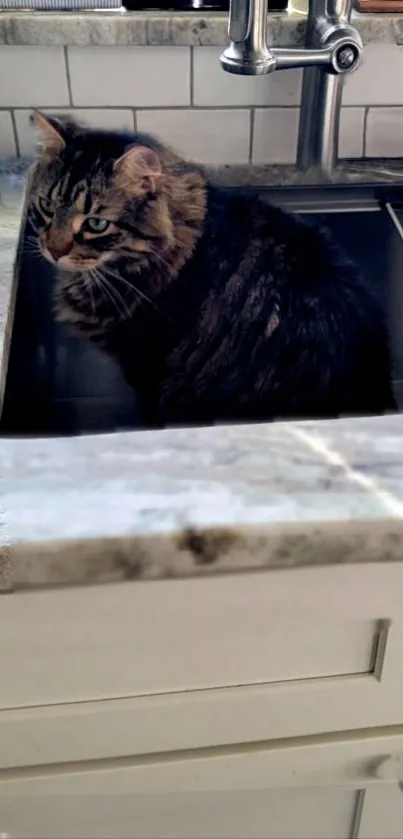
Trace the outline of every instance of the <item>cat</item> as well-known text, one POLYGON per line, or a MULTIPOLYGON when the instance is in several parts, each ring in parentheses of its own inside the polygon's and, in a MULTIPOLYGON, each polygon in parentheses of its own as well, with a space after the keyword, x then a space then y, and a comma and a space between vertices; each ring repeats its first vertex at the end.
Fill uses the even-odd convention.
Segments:
POLYGON ((114 357, 139 397, 143 425, 154 426, 316 418, 379 414, 394 410, 387 335, 380 309, 358 271, 331 241, 329 234, 252 196, 211 186, 199 166, 186 161, 149 135, 96 130, 34 112, 32 119, 43 140, 33 171, 28 211, 42 255, 56 266, 56 316, 114 357))

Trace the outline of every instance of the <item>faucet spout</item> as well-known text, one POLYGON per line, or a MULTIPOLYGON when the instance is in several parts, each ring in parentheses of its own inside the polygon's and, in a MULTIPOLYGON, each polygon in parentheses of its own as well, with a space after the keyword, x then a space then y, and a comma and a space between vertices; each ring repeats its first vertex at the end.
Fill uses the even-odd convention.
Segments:
POLYGON ((361 59, 362 43, 359 33, 350 23, 352 0, 310 0, 309 11, 306 29, 305 48, 279 48, 269 46, 267 42, 267 0, 230 0, 229 28, 229 44, 220 57, 221 66, 227 72, 243 75, 261 75, 288 68, 304 68, 304 75, 298 148, 298 165, 304 169, 315 167, 329 173, 336 159, 342 76, 356 69, 361 59))
POLYGON ((267 42, 267 0, 230 0, 230 11, 228 32, 230 43, 219 58, 223 69, 230 73, 244 75, 259 75, 272 73, 276 70, 317 66, 332 74, 342 74, 353 71, 359 63, 362 49, 362 42, 358 33, 348 22, 347 0, 311 0, 310 14, 307 27, 307 42, 305 48, 282 48, 270 47, 267 42))
POLYGON ((230 42, 228 47, 221 56, 220 60, 223 67, 227 72, 245 75, 259 75, 271 73, 276 69, 276 60, 267 43, 267 0, 230 0, 230 11, 228 31, 230 42))

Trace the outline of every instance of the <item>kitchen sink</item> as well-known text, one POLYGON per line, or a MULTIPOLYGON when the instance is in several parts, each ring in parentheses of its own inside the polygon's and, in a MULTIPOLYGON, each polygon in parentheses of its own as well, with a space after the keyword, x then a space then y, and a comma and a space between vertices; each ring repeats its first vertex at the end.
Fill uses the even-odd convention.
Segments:
MULTIPOLYGON (((140 427, 135 395, 125 382, 116 364, 84 340, 70 334, 68 329, 54 321, 52 309, 52 287, 54 280, 52 267, 39 257, 31 255, 22 247, 15 317, 0 432, 5 435, 67 435, 121 430, 140 427)), ((304 189, 283 187, 279 189, 254 190, 264 198, 293 212, 301 213, 330 228, 334 237, 367 276, 384 308, 389 330, 393 361, 393 382, 399 407, 403 410, 403 188, 388 185, 384 187, 333 186, 304 189)))

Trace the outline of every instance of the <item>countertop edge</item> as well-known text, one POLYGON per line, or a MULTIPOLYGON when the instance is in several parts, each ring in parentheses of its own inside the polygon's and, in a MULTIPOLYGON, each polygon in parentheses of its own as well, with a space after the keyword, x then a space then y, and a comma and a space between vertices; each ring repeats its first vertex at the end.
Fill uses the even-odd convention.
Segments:
MULTIPOLYGON (((224 46, 227 42, 228 13, 213 12, 201 14, 196 12, 129 12, 119 10, 106 12, 86 11, 74 12, 0 11, 0 45, 87 46, 224 46)), ((365 44, 377 42, 403 45, 403 14, 364 14, 354 13, 354 24, 358 29, 365 44)), ((269 13, 268 20, 268 38, 273 45, 302 45, 304 41, 306 17, 295 12, 269 13)))
MULTIPOLYGON (((198 578, 208 576, 330 566, 403 562, 401 547, 403 540, 403 518, 391 517, 349 521, 287 522, 264 526, 214 527, 187 528, 167 534, 143 536, 137 535, 129 536, 13 544, 8 551, 10 571, 7 588, 0 593, 53 588, 105 584, 134 581, 198 578)), ((0 565, 2 556, 0 547, 0 565)))

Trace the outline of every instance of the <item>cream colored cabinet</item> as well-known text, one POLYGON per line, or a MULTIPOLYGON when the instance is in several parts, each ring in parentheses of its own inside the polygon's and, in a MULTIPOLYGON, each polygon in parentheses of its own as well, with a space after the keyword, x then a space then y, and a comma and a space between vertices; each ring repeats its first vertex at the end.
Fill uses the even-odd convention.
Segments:
POLYGON ((354 836, 364 839, 401 839, 402 806, 400 802, 400 820, 391 821, 388 797, 384 802, 384 789, 379 792, 378 801, 382 814, 377 814, 380 832, 352 833, 361 793, 340 787, 321 790, 316 789, 288 790, 244 790, 239 793, 220 792, 137 796, 133 794, 99 797, 95 796, 63 797, 59 799, 40 796, 2 802, 2 818, 9 831, 2 833, 13 839, 69 839, 76 837, 83 839, 201 839, 301 839, 350 839, 354 836))
POLYGON ((14 839, 111 839, 227 839, 372 839, 403 839, 403 796, 396 783, 379 783, 377 769, 385 754, 394 755, 403 749, 403 734, 392 736, 328 739, 314 745, 293 745, 268 748, 262 744, 248 750, 244 748, 211 756, 156 759, 115 767, 101 763, 83 771, 77 766, 42 775, 4 780, 0 784, 0 832, 14 839))
POLYGON ((21 593, 2 598, 0 613, 0 768, 112 757, 208 747, 399 724, 403 724, 403 562, 276 571, 186 580, 139 582, 83 588, 21 593))
POLYGON ((185 580, 139 582, 83 588, 20 593, 2 598, 0 612, 0 836, 12 839, 103 839, 110 836, 138 839, 254 837, 288 839, 403 839, 403 796, 398 786, 403 756, 403 562, 289 570, 185 580))

